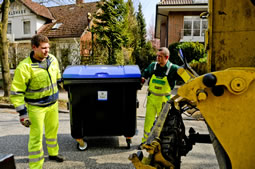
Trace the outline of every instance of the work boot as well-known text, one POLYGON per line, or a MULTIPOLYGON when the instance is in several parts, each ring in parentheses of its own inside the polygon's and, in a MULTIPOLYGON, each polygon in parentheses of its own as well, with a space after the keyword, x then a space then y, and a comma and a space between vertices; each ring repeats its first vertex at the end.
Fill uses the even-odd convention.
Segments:
POLYGON ((49 156, 49 160, 53 160, 57 162, 63 162, 64 161, 64 157, 62 155, 58 155, 56 156, 49 156))

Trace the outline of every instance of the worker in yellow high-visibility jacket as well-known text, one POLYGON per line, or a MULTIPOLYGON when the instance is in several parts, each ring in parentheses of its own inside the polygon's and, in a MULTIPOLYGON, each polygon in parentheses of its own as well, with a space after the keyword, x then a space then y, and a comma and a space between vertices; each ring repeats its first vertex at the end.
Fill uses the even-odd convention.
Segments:
POLYGON ((170 99, 171 91, 174 87, 177 79, 181 79, 177 73, 178 65, 172 64, 169 60, 169 54, 170 54, 168 49, 164 47, 163 47, 158 50, 157 55, 157 62, 152 63, 143 71, 142 76, 142 82, 146 79, 150 79, 149 82, 147 101, 146 109, 146 113, 144 127, 144 132, 142 140, 142 144, 146 141, 153 126, 154 120, 155 122, 155 117, 159 116, 159 114, 161 111, 163 104, 167 102, 170 99))
POLYGON ((49 39, 43 35, 34 35, 31 40, 31 45, 33 50, 30 54, 30 56, 24 59, 18 66, 15 71, 15 72, 11 87, 11 94, 10 99, 20 116, 20 120, 21 124, 27 127, 30 127, 30 131, 28 147, 29 157, 29 167, 32 169, 40 169, 43 167, 44 155, 42 144, 44 126, 45 128, 45 138, 50 161, 54 160, 58 162, 63 162, 64 158, 58 154, 59 148, 57 141, 57 134, 59 125, 58 114, 58 88, 57 83, 62 80, 57 59, 53 55, 49 54, 49 39))

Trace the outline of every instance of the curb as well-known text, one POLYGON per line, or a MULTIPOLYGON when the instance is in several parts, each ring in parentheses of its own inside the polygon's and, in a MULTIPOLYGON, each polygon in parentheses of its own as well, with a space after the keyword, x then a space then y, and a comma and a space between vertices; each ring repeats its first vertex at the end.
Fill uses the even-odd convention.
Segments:
POLYGON ((0 108, 6 108, 15 109, 13 105, 11 104, 0 103, 0 108))

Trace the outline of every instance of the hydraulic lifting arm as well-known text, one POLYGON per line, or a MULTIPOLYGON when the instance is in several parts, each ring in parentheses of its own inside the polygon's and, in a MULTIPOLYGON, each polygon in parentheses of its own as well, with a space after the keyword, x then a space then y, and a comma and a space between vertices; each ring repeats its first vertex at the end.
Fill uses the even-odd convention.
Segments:
POLYGON ((196 102, 198 107, 210 128, 227 154, 230 160, 233 169, 246 168, 255 168, 255 162, 254 164, 255 140, 254 132, 255 126, 255 111, 254 107, 255 101, 255 68, 231 68, 223 71, 215 72, 201 76, 191 81, 179 88, 178 95, 191 101, 196 102))

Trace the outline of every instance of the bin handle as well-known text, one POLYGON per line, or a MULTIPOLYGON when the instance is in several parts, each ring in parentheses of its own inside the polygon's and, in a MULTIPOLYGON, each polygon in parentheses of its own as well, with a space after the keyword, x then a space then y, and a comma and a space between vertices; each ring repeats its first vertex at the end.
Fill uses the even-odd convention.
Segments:
POLYGON ((98 77, 102 77, 100 78, 104 77, 108 77, 110 75, 108 73, 102 72, 98 72, 100 73, 96 73, 97 78, 98 77))

